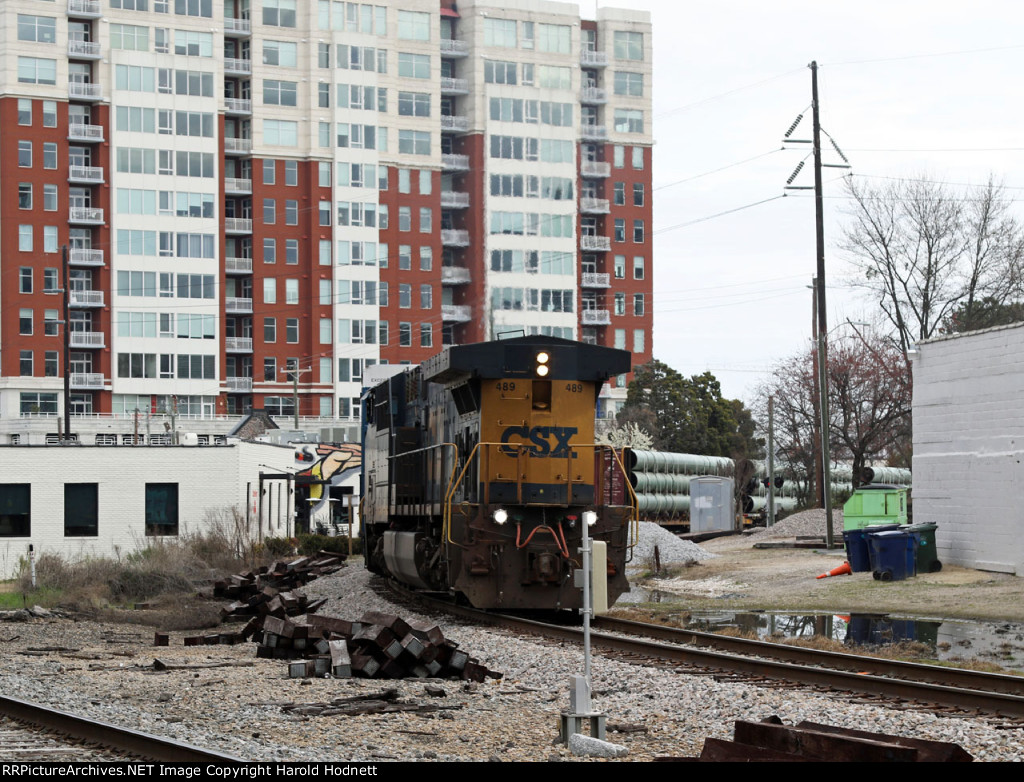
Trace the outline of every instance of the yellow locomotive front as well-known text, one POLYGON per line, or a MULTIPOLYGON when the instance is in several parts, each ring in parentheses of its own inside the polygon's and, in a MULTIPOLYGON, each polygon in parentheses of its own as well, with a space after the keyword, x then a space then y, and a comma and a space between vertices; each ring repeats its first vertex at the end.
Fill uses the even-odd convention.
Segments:
POLYGON ((438 376, 454 395, 460 387, 473 408, 447 420, 460 446, 460 454, 445 508, 444 547, 450 586, 478 607, 509 608, 578 608, 582 597, 573 582, 573 571, 579 567, 584 511, 593 511, 589 535, 607 543, 609 592, 611 601, 628 588, 624 570, 634 510, 618 453, 593 443, 597 398, 606 377, 629 370, 629 353, 541 336, 490 343, 496 355, 458 373, 452 365, 438 376))

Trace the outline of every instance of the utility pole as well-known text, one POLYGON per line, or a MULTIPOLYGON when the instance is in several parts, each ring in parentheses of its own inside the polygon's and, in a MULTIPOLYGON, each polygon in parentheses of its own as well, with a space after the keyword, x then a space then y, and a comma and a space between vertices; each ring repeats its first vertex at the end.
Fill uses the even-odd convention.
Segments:
POLYGON ((831 503, 831 475, 830 464, 826 337, 828 332, 825 284, 825 253, 823 219, 823 198, 820 118, 816 60, 810 63, 812 79, 812 117, 813 135, 812 139, 814 174, 817 275, 816 279, 817 291, 816 301, 818 320, 818 364, 821 424, 821 453, 823 489, 822 493, 826 515, 826 548, 831 550, 834 540, 833 517, 831 503))
POLYGON ((290 374, 293 382, 293 396, 294 430, 299 431, 299 410, 298 383, 299 375, 309 372, 312 372, 312 368, 298 369, 297 361, 295 366, 290 368, 288 366, 280 371, 286 375, 290 374))
POLYGON ((68 247, 65 243, 62 248, 63 316, 64 323, 63 338, 63 373, 65 422, 63 435, 60 440, 62 444, 71 439, 70 411, 71 407, 70 402, 70 322, 69 311, 70 307, 69 280, 69 264, 68 247))
POLYGON ((775 521, 775 504, 774 491, 775 487, 774 470, 774 397, 770 395, 768 401, 768 442, 767 465, 768 480, 767 505, 768 514, 767 525, 769 527, 773 526, 775 521))

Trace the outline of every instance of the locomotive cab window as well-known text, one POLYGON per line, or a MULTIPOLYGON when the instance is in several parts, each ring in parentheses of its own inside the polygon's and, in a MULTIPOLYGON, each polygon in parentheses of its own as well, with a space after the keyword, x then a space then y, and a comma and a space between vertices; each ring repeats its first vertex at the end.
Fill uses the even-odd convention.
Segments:
POLYGON ((534 380, 532 394, 532 409, 539 411, 551 411, 552 387, 551 380, 534 380))

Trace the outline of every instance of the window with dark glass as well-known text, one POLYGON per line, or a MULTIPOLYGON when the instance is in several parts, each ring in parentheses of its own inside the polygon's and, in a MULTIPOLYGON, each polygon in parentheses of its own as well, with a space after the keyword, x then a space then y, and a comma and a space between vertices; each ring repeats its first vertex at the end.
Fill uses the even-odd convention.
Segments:
POLYGON ((0 537, 29 537, 31 533, 30 519, 31 497, 31 485, 26 483, 19 484, 0 484, 0 537))
POLYGON ((150 536, 176 536, 178 532, 178 483, 146 483, 145 488, 145 535, 150 536))
POLYGON ((98 483, 66 483, 64 487, 64 537, 98 536, 98 483))

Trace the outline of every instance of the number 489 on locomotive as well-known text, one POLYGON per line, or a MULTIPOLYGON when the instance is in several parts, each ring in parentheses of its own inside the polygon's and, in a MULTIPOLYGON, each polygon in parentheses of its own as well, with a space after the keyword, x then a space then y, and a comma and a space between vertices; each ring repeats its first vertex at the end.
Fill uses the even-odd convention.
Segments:
POLYGON ((607 544, 608 597, 611 602, 629 587, 624 572, 628 551, 636 533, 636 503, 618 451, 594 443, 595 415, 602 383, 610 377, 630 371, 630 352, 550 337, 534 336, 452 347, 368 390, 364 395, 362 535, 367 568, 422 590, 462 593, 476 608, 579 609, 582 593, 574 586, 573 571, 579 568, 585 510, 590 536, 607 544))

